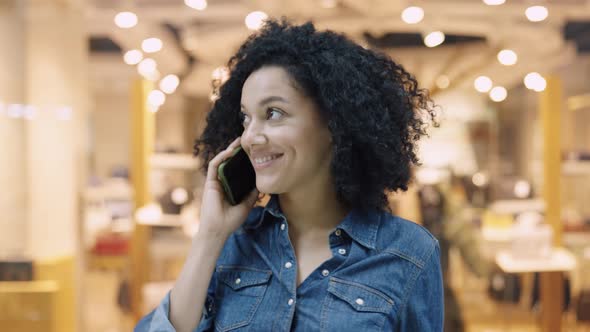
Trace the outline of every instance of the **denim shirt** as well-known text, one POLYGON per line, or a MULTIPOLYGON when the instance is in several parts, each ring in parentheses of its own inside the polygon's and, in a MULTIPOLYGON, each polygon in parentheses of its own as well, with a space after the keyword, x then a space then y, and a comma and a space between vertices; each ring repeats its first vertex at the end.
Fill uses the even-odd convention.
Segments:
MULTIPOLYGON (((203 313, 196 331, 422 331, 435 332, 443 330, 443 290, 438 241, 427 231, 419 225, 384 212, 375 211, 364 213, 354 209, 328 237, 333 257, 322 264, 297 287, 297 267, 295 253, 289 238, 289 224, 280 210, 277 196, 273 196, 266 207, 254 207, 243 225, 228 238, 218 260, 210 283, 203 313)), ((175 331, 169 320, 169 292, 159 306, 141 320, 135 328, 136 332, 162 332, 175 331)))

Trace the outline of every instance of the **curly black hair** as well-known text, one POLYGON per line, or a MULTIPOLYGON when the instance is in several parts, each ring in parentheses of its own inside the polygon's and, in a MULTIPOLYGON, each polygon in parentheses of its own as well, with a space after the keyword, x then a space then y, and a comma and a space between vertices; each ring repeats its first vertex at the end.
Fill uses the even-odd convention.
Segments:
POLYGON ((243 132, 240 110, 242 87, 249 75, 263 66, 275 65, 284 68, 306 95, 316 102, 321 115, 331 132, 333 157, 331 168, 338 199, 345 206, 351 208, 388 210, 386 193, 399 190, 406 191, 412 178, 412 166, 420 164, 416 154, 418 139, 427 134, 426 130, 430 123, 437 125, 435 107, 427 90, 419 88, 415 78, 387 55, 361 47, 343 35, 332 31, 317 31, 311 21, 301 25, 294 25, 283 18, 279 20, 267 20, 262 28, 247 39, 228 62, 229 78, 219 87, 219 95, 207 117, 207 124, 200 138, 196 140, 194 153, 202 158, 205 173, 210 160, 243 132))

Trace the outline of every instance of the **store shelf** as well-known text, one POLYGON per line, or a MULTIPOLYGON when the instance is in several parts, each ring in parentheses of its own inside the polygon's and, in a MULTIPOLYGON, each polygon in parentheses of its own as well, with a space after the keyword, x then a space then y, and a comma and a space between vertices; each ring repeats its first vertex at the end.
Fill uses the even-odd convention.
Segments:
POLYGON ((490 206, 490 210, 495 213, 502 214, 515 214, 532 211, 541 212, 545 211, 545 202, 540 198, 538 199, 500 200, 493 202, 490 206))
POLYGON ((137 221, 138 224, 151 226, 168 227, 182 227, 183 225, 180 215, 176 215, 164 214, 158 219, 150 220, 137 221))
POLYGON ((590 161, 564 161, 562 164, 562 174, 571 176, 586 175, 590 176, 590 161))
POLYGON ((508 251, 499 252, 496 256, 496 262, 503 271, 507 273, 545 272, 558 271, 570 271, 576 268, 577 263, 576 258, 569 250, 562 248, 554 248, 551 253, 550 257, 534 259, 526 259, 516 258, 508 251))
POLYGON ((151 155, 150 160, 150 164, 153 168, 160 169, 166 169, 189 170, 195 170, 199 167, 199 163, 197 158, 190 154, 168 153, 156 153, 151 155))

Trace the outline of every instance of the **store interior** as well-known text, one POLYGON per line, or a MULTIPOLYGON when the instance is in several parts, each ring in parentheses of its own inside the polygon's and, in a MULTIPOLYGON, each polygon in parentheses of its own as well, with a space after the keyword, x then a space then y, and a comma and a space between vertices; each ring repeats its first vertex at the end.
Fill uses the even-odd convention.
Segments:
POLYGON ((203 176, 199 160, 192 156, 194 140, 200 135, 219 86, 228 78, 227 61, 243 41, 269 17, 286 17, 295 22, 313 21, 317 28, 342 32, 364 47, 384 52, 414 75, 436 102, 441 125, 420 141, 419 154, 422 165, 415 169, 415 179, 407 192, 390 193, 389 202, 393 213, 423 225, 437 237, 442 245, 446 312, 448 331, 590 331, 590 94, 590 0, 124 0, 0 0, 0 186, 0 331, 97 332, 130 331, 140 318, 158 305, 175 281, 197 230, 203 176))

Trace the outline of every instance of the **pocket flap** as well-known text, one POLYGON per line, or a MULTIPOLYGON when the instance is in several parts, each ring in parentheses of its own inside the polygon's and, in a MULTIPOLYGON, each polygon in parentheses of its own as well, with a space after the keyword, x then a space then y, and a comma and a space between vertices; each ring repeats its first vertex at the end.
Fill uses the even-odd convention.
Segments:
POLYGON ((217 279, 235 290, 239 290, 243 288, 257 285, 266 284, 269 280, 272 273, 271 271, 260 270, 251 268, 235 266, 219 266, 217 269, 217 279))
POLYGON ((390 313, 393 307, 394 302, 388 296, 373 288, 354 282, 343 280, 338 278, 332 277, 329 283, 328 291, 335 296, 351 305, 356 311, 379 312, 386 314, 390 313))

